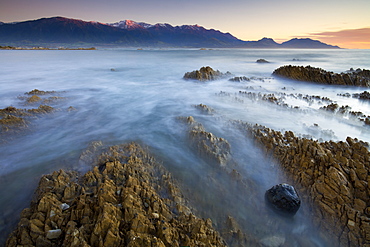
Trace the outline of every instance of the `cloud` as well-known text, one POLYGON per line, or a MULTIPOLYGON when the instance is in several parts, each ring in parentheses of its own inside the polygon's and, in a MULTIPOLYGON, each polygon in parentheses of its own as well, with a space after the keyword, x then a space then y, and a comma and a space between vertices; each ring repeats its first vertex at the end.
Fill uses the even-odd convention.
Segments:
POLYGON ((370 27, 364 27, 366 28, 354 29, 349 29, 337 31, 331 31, 315 33, 310 33, 309 35, 311 38, 318 39, 323 42, 331 44, 337 45, 343 48, 347 48, 370 49, 370 27))

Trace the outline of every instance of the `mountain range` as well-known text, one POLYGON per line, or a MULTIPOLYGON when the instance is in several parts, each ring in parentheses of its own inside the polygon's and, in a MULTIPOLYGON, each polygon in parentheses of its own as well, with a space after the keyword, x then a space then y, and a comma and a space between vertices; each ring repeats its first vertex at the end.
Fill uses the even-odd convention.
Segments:
POLYGON ((157 24, 153 25, 146 23, 127 20, 114 23, 108 23, 90 22, 62 17, 53 17, 12 23, 6 23, 0 22, 0 45, 31 46, 66 46, 73 47, 77 46, 81 47, 94 45, 95 46, 143 47, 188 47, 199 48, 203 47, 212 48, 313 48, 317 49, 322 48, 326 49, 339 47, 326 44, 316 40, 308 39, 294 39, 278 44, 272 39, 266 38, 256 41, 244 41, 239 39, 228 33, 224 33, 220 31, 212 29, 207 29, 198 25, 191 25, 173 26, 169 24, 157 24))

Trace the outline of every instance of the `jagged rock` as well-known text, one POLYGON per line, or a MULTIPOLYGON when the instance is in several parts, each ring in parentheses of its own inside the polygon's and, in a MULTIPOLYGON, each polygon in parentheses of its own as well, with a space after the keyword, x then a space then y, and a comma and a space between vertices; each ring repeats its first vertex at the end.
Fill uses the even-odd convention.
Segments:
POLYGON ((348 115, 352 117, 354 117, 361 121, 365 123, 365 125, 370 125, 370 116, 366 116, 366 115, 359 111, 351 111, 351 107, 347 105, 345 106, 340 106, 336 103, 332 103, 326 106, 320 107, 321 110, 329 111, 330 112, 344 115, 348 115))
POLYGON ((72 106, 71 106, 69 107, 68 107, 67 111, 70 112, 78 110, 72 106))
POLYGON ((39 96, 35 95, 32 96, 28 98, 27 98, 26 102, 27 100, 27 104, 30 104, 38 102, 42 100, 39 96))
POLYGON ((191 213, 189 208, 185 205, 186 201, 168 172, 137 144, 132 143, 124 145, 119 145, 108 148, 100 157, 98 164, 82 176, 75 172, 56 171, 52 174, 43 176, 40 181, 35 200, 31 203, 31 207, 24 212, 16 230, 9 236, 6 245, 10 247, 19 245, 38 246, 138 246, 226 246, 218 232, 213 229, 211 221, 198 218, 191 213))
POLYGON ((229 80, 229 81, 238 82, 250 81, 251 79, 245 76, 240 76, 242 77, 234 77, 230 79, 229 80))
MULTIPOLYGON (((32 122, 31 119, 39 117, 41 115, 50 113, 56 111, 56 109, 52 107, 47 105, 42 104, 37 107, 39 108, 27 109, 20 109, 10 106, 0 110, 0 136, 3 138, 0 138, 0 143, 5 142, 9 139, 11 139, 17 134, 23 132, 28 129, 28 128, 32 122)), ((55 91, 41 91, 36 89, 24 94, 33 96, 28 97, 23 96, 18 98, 25 101, 24 102, 25 105, 32 105, 36 103, 42 102, 42 98, 38 96, 47 94, 56 93, 55 91)), ((54 98, 62 98, 60 97, 50 97, 49 99, 54 101, 54 98)))
POLYGON ((259 59, 255 62, 258 63, 268 63, 270 62, 264 59, 259 59))
POLYGON ((228 141, 223 138, 215 136, 214 134, 206 131, 201 123, 196 122, 192 116, 183 119, 188 123, 189 129, 189 139, 194 149, 198 151, 201 156, 221 166, 225 166, 228 163, 230 154, 230 145, 228 141))
POLYGON ((36 109, 32 109, 26 110, 30 113, 35 114, 45 114, 50 113, 56 110, 54 109, 56 108, 54 108, 50 106, 45 105, 41 105, 36 109))
POLYGON ((336 112, 336 111, 339 107, 340 106, 336 103, 332 103, 326 106, 320 107, 320 109, 332 112, 336 112))
POLYGON ((234 124, 248 131, 265 150, 269 154, 279 161, 288 177, 295 182, 295 187, 300 194, 307 194, 300 200, 311 205, 314 224, 320 228, 323 237, 328 239, 333 246, 365 246, 370 245, 370 218, 367 211, 370 195, 370 159, 369 144, 352 138, 347 138, 346 142, 340 141, 319 142, 311 139, 297 137, 291 132, 282 133, 262 126, 243 123, 239 121, 234 124))
POLYGON ((1 119, 0 120, 0 126, 1 126, 3 131, 8 131, 10 127, 14 127, 21 128, 27 127, 27 123, 26 122, 23 118, 14 116, 12 115, 7 115, 7 116, 1 119))
POLYGON ((353 94, 352 97, 357 98, 363 100, 370 100, 370 93, 366 91, 364 91, 364 92, 356 94, 353 94))
POLYGON ((198 104, 200 105, 195 105, 194 107, 202 111, 202 113, 206 114, 207 115, 213 115, 215 111, 214 109, 208 106, 203 104, 198 104))
POLYGON ((53 97, 49 97, 43 100, 43 104, 55 104, 62 101, 66 100, 66 98, 65 97, 55 96, 51 96, 53 97))
POLYGON ((295 215, 297 211, 298 211, 300 207, 301 201, 294 187, 288 184, 280 184, 274 186, 268 190, 266 191, 265 196, 267 202, 275 209, 285 214, 291 215, 295 215))
POLYGON ((55 91, 44 91, 36 89, 33 90, 29 92, 24 93, 27 95, 40 95, 53 94, 57 92, 55 91))
POLYGON ((324 84, 341 85, 359 86, 366 87, 370 87, 370 71, 366 70, 362 70, 358 72, 342 73, 340 74, 327 71, 322 69, 309 66, 304 67, 302 66, 297 66, 287 65, 277 68, 273 73, 273 75, 279 76, 295 80, 320 83, 324 84))
POLYGON ((224 75, 224 74, 217 70, 218 71, 213 70, 211 67, 207 66, 208 67, 201 67, 200 70, 197 70, 190 72, 185 73, 185 74, 183 78, 186 79, 191 79, 201 81, 207 81, 219 79, 220 77, 224 75))

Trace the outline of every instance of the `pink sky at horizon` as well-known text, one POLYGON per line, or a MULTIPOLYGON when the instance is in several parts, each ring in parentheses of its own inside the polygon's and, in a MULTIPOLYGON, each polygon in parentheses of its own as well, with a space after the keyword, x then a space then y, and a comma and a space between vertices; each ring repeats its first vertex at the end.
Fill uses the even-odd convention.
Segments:
POLYGON ((272 38, 278 43, 295 38, 311 38, 333 45, 337 45, 342 48, 359 49, 370 49, 370 0, 354 0, 350 1, 340 0, 333 1, 329 0, 269 0, 261 1, 239 0, 231 0, 227 3, 223 0, 164 0, 160 1, 138 0, 134 1, 114 0, 101 1, 97 0, 81 0, 77 1, 69 0, 60 1, 54 0, 35 0, 31 2, 26 0, 3 0, 0 4, 0 21, 9 22, 31 20, 46 17, 60 16, 88 21, 96 21, 104 23, 111 23, 127 19, 153 24, 160 23, 168 23, 172 25, 191 25, 198 24, 208 29, 214 29, 230 33, 241 40, 258 40, 264 37, 272 38))

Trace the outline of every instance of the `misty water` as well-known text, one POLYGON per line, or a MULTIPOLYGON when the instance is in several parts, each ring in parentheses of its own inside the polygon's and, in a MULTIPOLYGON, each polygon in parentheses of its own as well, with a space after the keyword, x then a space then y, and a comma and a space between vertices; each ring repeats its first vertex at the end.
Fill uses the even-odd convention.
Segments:
POLYGON ((370 143, 370 128, 356 118, 326 112, 318 108, 328 104, 317 100, 309 102, 301 99, 298 94, 327 97, 339 105, 349 105, 353 111, 360 111, 370 116, 370 103, 350 97, 337 96, 338 94, 363 92, 367 88, 322 85, 276 78, 271 75, 274 70, 283 65, 309 65, 338 73, 354 68, 370 69, 370 50, 253 50, 231 49, 218 50, 174 49, 162 50, 103 49, 91 51, 0 51, 0 109, 10 106, 21 108, 30 108, 19 97, 32 90, 56 91, 66 100, 50 105, 60 110, 33 120, 29 130, 0 146, 0 234, 2 242, 18 219, 20 211, 28 206, 39 179, 43 175, 62 168, 86 171, 87 167, 79 161, 79 156, 88 146, 91 141, 102 140, 106 146, 134 141, 147 146, 179 182, 183 192, 200 217, 210 218, 219 230, 226 227, 224 221, 228 215, 234 217, 245 232, 260 240, 268 239, 275 236, 292 242, 292 246, 300 246, 300 240, 319 246, 327 246, 312 226, 304 205, 293 219, 287 220, 264 209, 264 192, 275 184, 286 182, 277 164, 265 157, 263 153, 245 133, 232 127, 229 120, 240 120, 253 124, 260 124, 279 131, 292 130, 296 135, 322 140, 344 141, 348 135, 370 143), (232 179, 201 158, 190 147, 187 138, 187 127, 177 117, 193 116, 196 121, 203 124, 206 130, 229 141, 232 154, 241 175, 255 185, 253 193, 234 184, 232 179), (183 79, 184 73, 198 69, 203 66, 209 66, 222 72, 230 72, 235 76, 245 76, 253 79, 243 82, 228 81, 229 77, 214 81, 203 83, 183 79), (286 107, 247 97, 238 91, 280 95, 285 94, 286 107), (205 115, 193 106, 203 104, 215 109, 215 115, 205 115), (261 64, 255 62, 260 57, 271 62, 261 64), (68 106, 74 106, 75 111, 67 111, 68 106))

